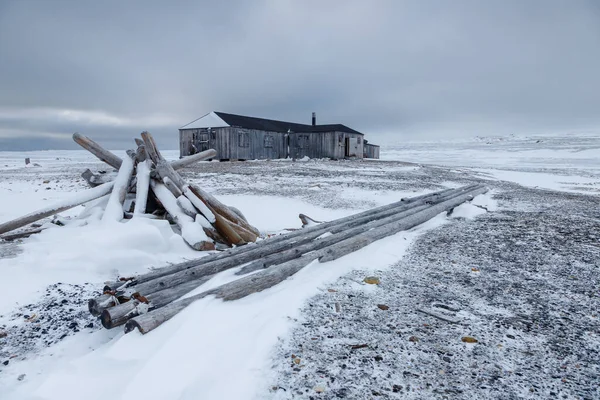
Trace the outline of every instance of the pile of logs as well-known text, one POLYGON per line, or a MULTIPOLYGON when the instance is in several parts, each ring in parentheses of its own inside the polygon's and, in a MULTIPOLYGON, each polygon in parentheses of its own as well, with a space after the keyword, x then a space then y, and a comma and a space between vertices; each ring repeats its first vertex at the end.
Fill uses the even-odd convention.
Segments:
POLYGON ((156 328, 196 300, 209 296, 215 296, 226 301, 238 299, 274 286, 313 262, 327 262, 351 253, 375 241, 419 225, 443 212, 448 211, 479 194, 484 193, 487 189, 480 185, 471 185, 457 189, 450 189, 434 193, 401 200, 395 203, 329 222, 319 223, 315 221, 302 229, 193 260, 155 270, 132 278, 125 278, 106 284, 103 295, 89 300, 89 309, 92 314, 100 317, 104 327, 109 329, 125 324, 125 333, 137 329, 144 334, 156 328), (235 273, 243 276, 233 281, 188 297, 184 297, 218 273, 236 267, 242 267, 235 273))
MULTIPOLYGON (((167 216, 179 229, 184 240, 195 250, 214 250, 217 244, 227 247, 255 242, 260 233, 256 228, 249 224, 239 210, 225 205, 198 186, 185 181, 177 171, 198 161, 206 160, 216 157, 216 152, 212 149, 171 162, 165 160, 158 149, 150 133, 143 132, 140 139, 136 138, 136 150, 128 150, 124 159, 107 150, 92 140, 78 133, 73 134, 74 141, 103 161, 118 170, 116 178, 110 182, 88 170, 81 174, 92 188, 69 199, 0 225, 0 235, 14 230, 77 206, 102 197, 107 197, 107 204, 103 212, 102 220, 119 221, 129 218, 167 216), (128 196, 133 198, 129 206, 125 207, 125 201, 128 196)), ((18 234, 0 236, 4 239, 12 239, 34 233, 39 232, 41 228, 37 227, 33 230, 27 230, 18 234)))

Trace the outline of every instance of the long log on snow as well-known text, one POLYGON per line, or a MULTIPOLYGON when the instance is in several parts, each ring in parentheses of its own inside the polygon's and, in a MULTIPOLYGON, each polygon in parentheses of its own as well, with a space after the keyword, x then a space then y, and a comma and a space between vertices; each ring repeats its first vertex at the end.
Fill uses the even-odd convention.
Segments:
MULTIPOLYGON (((281 253, 283 257, 298 257, 304 253, 320 249, 326 244, 331 244, 360 233, 360 232, 375 226, 379 226, 380 218, 376 218, 372 221, 360 220, 345 223, 355 225, 345 225, 344 230, 349 226, 357 226, 357 228, 350 229, 345 232, 315 241, 315 232, 301 239, 297 238, 293 241, 277 243, 270 248, 259 247, 233 257, 218 259, 165 276, 141 283, 134 281, 135 290, 144 295, 169 287, 173 287, 192 279, 206 275, 210 275, 266 257, 272 254, 276 256, 281 253), (298 245, 306 243, 303 247, 298 245)), ((387 221, 403 218, 430 206, 425 204, 406 209, 398 208, 397 212, 391 211, 392 215, 387 217, 387 221)), ((325 232, 314 230, 321 235, 325 232)), ((444 196, 441 200, 447 200, 444 196)))
POLYGON ((213 295, 226 301, 236 300, 269 288, 283 281, 314 261, 324 262, 334 260, 366 246, 376 241, 404 230, 408 230, 425 222, 439 214, 455 207, 477 195, 486 192, 487 188, 480 188, 430 207, 406 218, 367 231, 334 245, 315 252, 306 254, 301 257, 260 272, 247 276, 193 296, 172 303, 164 307, 152 311, 129 320, 125 326, 125 333, 137 329, 143 334, 148 333, 170 319, 190 304, 200 299, 213 295))
MULTIPOLYGON (((293 232, 247 246, 237 247, 224 252, 211 255, 166 267, 141 275, 126 283, 117 282, 112 286, 108 285, 107 289, 122 290, 126 287, 131 287, 145 295, 170 287, 174 287, 202 275, 215 273, 280 252, 294 248, 300 243, 315 239, 327 232, 331 228, 343 224, 349 227, 358 226, 378 218, 407 210, 427 204, 434 204, 455 195, 461 194, 471 189, 481 187, 480 185, 470 185, 463 188, 446 190, 396 202, 386 206, 378 207, 379 213, 375 213, 370 210, 312 227, 293 232)), ((89 300, 90 311, 93 315, 97 315, 105 308, 113 306, 106 303, 105 298, 103 296, 89 300), (99 305, 105 304, 104 308, 99 305)))
POLYGON ((76 194, 76 195, 43 208, 13 220, 0 224, 0 234, 2 234, 19 228, 42 219, 59 213, 107 195, 111 192, 114 184, 113 182, 109 182, 76 194))
POLYGON ((323 223, 317 226, 302 229, 257 242, 251 245, 233 248, 226 251, 162 268, 139 276, 135 278, 132 284, 139 284, 191 268, 215 261, 239 255, 250 251, 254 251, 265 248, 254 255, 260 257, 290 248, 296 243, 298 237, 310 235, 315 238, 325 233, 332 227, 341 224, 352 222, 362 223, 368 217, 377 218, 377 214, 403 207, 397 211, 405 210, 413 206, 435 201, 445 195, 462 192, 478 185, 471 185, 463 188, 455 189, 448 189, 438 192, 411 198, 405 198, 397 202, 355 214, 335 220, 323 223))
MULTIPOLYGON (((402 211, 398 209, 385 211, 371 216, 362 218, 337 225, 328 229, 326 237, 314 239, 312 235, 307 238, 299 238, 291 249, 271 254, 255 260, 246 265, 236 272, 236 275, 243 275, 297 258, 306 253, 316 251, 360 234, 365 231, 389 224, 407 217, 430 207, 428 203, 418 206, 412 207, 402 211)), ((437 201, 442 202, 461 195, 455 192, 452 194, 440 197, 437 201)))
POLYGON ((130 301, 103 310, 100 317, 102 325, 106 328, 109 329, 125 324, 129 319, 146 312, 163 307, 189 293, 209 280, 213 276, 205 276, 196 280, 190 281, 173 288, 168 288, 151 294, 147 296, 140 296, 136 294, 132 296, 130 301))

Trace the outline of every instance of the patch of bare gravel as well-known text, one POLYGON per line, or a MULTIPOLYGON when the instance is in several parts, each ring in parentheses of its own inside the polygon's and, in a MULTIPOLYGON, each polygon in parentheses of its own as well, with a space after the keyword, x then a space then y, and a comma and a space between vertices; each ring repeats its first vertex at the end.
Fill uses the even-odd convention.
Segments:
POLYGON ((303 317, 290 336, 278 349, 273 363, 278 374, 269 391, 269 397, 278 399, 393 398, 447 399, 598 399, 600 395, 600 218, 596 197, 525 189, 509 184, 498 184, 499 199, 504 208, 469 221, 455 220, 420 237, 401 261, 389 269, 378 273, 381 284, 374 288, 362 282, 365 273, 357 271, 341 279, 320 295, 310 300, 303 311, 303 317), (464 343, 463 337, 473 337, 478 343, 464 343))

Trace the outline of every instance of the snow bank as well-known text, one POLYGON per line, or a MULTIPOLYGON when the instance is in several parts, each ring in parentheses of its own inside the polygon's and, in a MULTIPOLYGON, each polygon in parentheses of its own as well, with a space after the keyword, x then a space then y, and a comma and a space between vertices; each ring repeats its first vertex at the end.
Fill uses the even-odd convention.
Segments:
POLYGON ((145 271, 151 265, 162 266, 167 261, 180 260, 184 257, 199 257, 198 253, 191 250, 173 231, 166 220, 134 219, 124 223, 109 221, 100 222, 91 218, 86 226, 80 226, 80 221, 75 221, 63 227, 53 227, 24 240, 22 253, 11 259, 0 259, 0 272, 11 279, 0 279, 0 292, 2 296, 0 303, 0 315, 11 309, 18 303, 36 297, 36 293, 52 283, 65 282, 74 284, 88 282, 98 283, 124 275, 145 271))
MULTIPOLYGON (((267 389, 271 374, 270 353, 276 343, 287 334, 299 316, 299 309, 307 299, 327 288, 327 284, 354 269, 364 270, 366 274, 372 274, 393 264, 402 256, 413 239, 425 229, 437 226, 445 221, 445 217, 439 216, 421 227, 386 238, 338 260, 322 264, 315 262, 291 278, 272 288, 228 304, 210 297, 193 304, 177 316, 148 335, 143 336, 136 332, 126 335, 119 335, 95 351, 74 360, 55 364, 44 373, 48 375, 42 384, 33 382, 24 385, 11 397, 22 399, 31 392, 36 399, 54 399, 85 398, 89 400, 142 398, 148 400, 186 399, 197 400, 200 394, 203 399, 238 399, 251 398, 267 389), (108 386, 100 382, 112 382, 108 386), (69 388, 67 397, 64 387, 69 388)), ((223 274, 227 281, 234 271, 227 271, 223 274)))

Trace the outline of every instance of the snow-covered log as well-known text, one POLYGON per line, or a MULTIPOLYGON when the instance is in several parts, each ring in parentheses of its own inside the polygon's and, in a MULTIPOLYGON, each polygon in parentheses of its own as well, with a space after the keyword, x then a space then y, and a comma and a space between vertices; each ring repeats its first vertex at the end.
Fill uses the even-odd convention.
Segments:
POLYGON ((335 245, 313 252, 306 254, 301 257, 228 283, 215 288, 173 303, 129 320, 125 326, 125 333, 138 329, 143 335, 153 330, 195 301, 213 295, 226 301, 236 300, 269 288, 281 282, 316 260, 324 262, 332 260, 357 250, 375 241, 419 225, 441 213, 455 207, 479 194, 483 193, 488 189, 478 188, 425 209, 400 220, 364 232, 335 245))
POLYGON ((123 209, 123 203, 129 188, 129 184, 135 167, 134 160, 130 155, 123 160, 117 176, 114 182, 114 186, 102 218, 103 221, 111 220, 115 221, 119 221, 123 219, 124 212, 123 209))
POLYGON ((134 216, 139 216, 145 214, 148 197, 150 182, 150 172, 151 172, 149 160, 145 160, 138 163, 136 169, 136 176, 137 180, 136 185, 136 199, 134 211, 134 216))
POLYGON ((131 300, 120 304, 102 311, 101 318, 102 325, 106 328, 109 329, 125 324, 130 319, 147 311, 163 307, 189 293, 209 280, 213 276, 206 276, 198 279, 190 281, 176 287, 166 289, 156 292, 144 297, 150 304, 144 304, 140 297, 132 296, 131 300))
POLYGON ((229 244, 239 245, 256 241, 259 235, 259 231, 250 225, 221 203, 212 196, 202 192, 199 188, 187 184, 182 178, 162 156, 155 143, 151 134, 144 131, 141 135, 145 145, 148 156, 153 160, 157 172, 163 180, 169 179, 192 203, 207 220, 215 227, 219 234, 226 238, 229 244), (242 228, 238 230, 238 226, 242 228))
POLYGON ((99 198, 110 193, 114 184, 112 181, 86 190, 71 197, 60 201, 36 211, 16 219, 0 224, 0 234, 2 234, 27 225, 42 219, 56 214, 99 198))
POLYGON ((166 210, 171 216, 180 229, 183 239, 193 248, 197 250, 214 250, 214 244, 212 240, 208 238, 201 225, 196 223, 194 219, 184 213, 179 206, 176 199, 170 191, 161 183, 151 179, 151 186, 154 193, 166 210))

